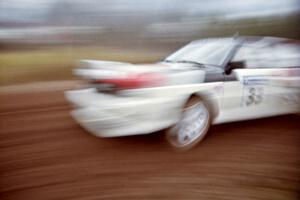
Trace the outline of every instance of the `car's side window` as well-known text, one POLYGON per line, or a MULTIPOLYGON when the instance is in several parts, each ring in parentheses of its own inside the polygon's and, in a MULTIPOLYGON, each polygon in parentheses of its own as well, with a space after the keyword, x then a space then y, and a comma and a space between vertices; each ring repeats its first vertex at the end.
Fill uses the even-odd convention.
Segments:
POLYGON ((261 62, 259 67, 264 68, 279 68, 294 67, 299 66, 300 62, 300 47, 292 44, 278 44, 272 46, 265 51, 260 54, 260 58, 261 62))
POLYGON ((242 62, 246 68, 254 68, 258 67, 259 63, 259 54, 255 48, 248 46, 242 46, 236 53, 232 59, 231 62, 242 62))
POLYGON ((276 44, 271 46, 266 46, 258 48, 259 47, 244 46, 239 49, 233 58, 231 62, 243 62, 246 68, 276 68, 295 67, 299 66, 300 62, 300 46, 292 44, 276 44))

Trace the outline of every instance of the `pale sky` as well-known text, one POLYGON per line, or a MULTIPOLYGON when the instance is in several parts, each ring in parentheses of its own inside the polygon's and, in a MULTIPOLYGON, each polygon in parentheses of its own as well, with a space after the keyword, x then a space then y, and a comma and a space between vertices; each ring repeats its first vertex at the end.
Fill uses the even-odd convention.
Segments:
MULTIPOLYGON (((233 18, 258 16, 287 14, 293 12, 300 12, 300 0, 187 0, 116 0, 64 0, 67 2, 74 4, 79 4, 81 8, 89 10, 114 14, 130 12, 135 13, 151 14, 164 12, 169 13, 175 13, 184 14, 185 16, 194 15, 200 15, 219 14, 228 16, 233 18)), ((61 0, 0 0, 0 20, 4 21, 33 20, 40 20, 56 2, 61 2, 61 0)))

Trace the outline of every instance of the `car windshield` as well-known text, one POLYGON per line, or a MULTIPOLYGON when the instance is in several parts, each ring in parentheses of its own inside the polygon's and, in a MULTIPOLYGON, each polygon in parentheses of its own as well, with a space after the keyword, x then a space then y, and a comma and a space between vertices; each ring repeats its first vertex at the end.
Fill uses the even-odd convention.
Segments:
POLYGON ((226 39, 222 40, 212 40, 214 41, 205 40, 192 42, 177 51, 169 56, 164 60, 167 62, 186 62, 202 64, 207 65, 213 65, 218 66, 222 65, 226 57, 230 51, 233 47, 233 43, 232 40, 226 39))

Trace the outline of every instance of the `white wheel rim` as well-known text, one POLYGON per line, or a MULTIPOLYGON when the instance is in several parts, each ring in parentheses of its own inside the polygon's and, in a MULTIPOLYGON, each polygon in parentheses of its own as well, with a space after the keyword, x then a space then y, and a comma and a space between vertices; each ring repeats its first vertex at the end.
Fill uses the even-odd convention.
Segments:
POLYGON ((202 102, 199 102, 185 109, 183 112, 181 120, 176 124, 174 128, 171 132, 173 140, 175 140, 177 145, 183 146, 187 145, 193 142, 198 138, 204 133, 203 129, 204 130, 208 123, 209 114, 208 111, 206 107, 202 102))

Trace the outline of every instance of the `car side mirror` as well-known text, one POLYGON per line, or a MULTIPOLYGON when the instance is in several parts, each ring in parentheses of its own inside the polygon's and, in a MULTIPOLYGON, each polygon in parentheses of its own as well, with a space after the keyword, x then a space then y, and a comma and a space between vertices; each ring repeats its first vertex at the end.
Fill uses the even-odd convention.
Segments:
POLYGON ((234 62, 229 62, 225 69, 225 74, 228 75, 233 71, 231 70, 237 69, 241 69, 245 67, 244 62, 242 61, 238 61, 234 62))

